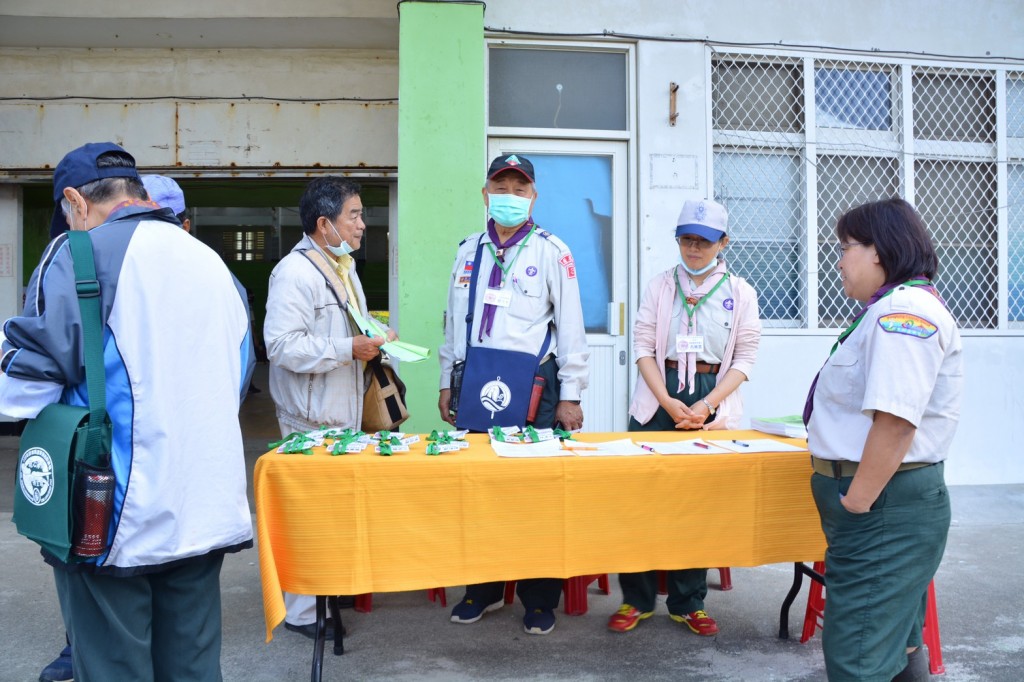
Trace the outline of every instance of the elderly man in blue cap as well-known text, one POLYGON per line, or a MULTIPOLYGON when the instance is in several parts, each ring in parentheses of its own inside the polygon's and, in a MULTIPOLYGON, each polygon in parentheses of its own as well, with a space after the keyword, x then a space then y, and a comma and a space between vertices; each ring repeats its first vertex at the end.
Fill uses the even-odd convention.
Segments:
POLYGON ((129 153, 114 143, 89 143, 67 154, 54 171, 54 231, 60 233, 47 247, 29 282, 23 314, 7 320, 0 364, 0 412, 19 418, 33 418, 49 403, 86 405, 83 328, 66 228, 90 232, 100 299, 107 414, 112 424, 111 461, 116 480, 108 542, 100 556, 66 563, 43 549, 43 559, 53 567, 62 613, 72 646, 75 677, 81 680, 151 680, 156 670, 166 679, 220 680, 221 631, 219 578, 224 554, 251 547, 253 535, 246 493, 245 461, 237 412, 255 362, 245 304, 221 259, 205 245, 183 233, 173 215, 150 200, 129 153))

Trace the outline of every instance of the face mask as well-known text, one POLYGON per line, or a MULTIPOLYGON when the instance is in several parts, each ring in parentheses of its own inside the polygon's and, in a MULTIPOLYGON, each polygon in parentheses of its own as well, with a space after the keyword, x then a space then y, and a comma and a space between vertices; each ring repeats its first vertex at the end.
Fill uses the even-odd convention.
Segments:
POLYGON ((686 263, 685 260, 681 259, 682 266, 687 273, 694 276, 699 276, 707 273, 714 269, 718 264, 718 259, 714 258, 707 266, 698 270, 691 269, 686 263))
POLYGON ((504 227, 515 227, 525 222, 529 216, 532 199, 511 194, 488 194, 488 214, 495 222, 504 227))
POLYGON ((335 233, 339 238, 340 242, 340 246, 333 246, 326 243, 326 247, 334 256, 339 257, 353 253, 353 249, 346 240, 342 239, 340 234, 332 222, 328 221, 335 233))

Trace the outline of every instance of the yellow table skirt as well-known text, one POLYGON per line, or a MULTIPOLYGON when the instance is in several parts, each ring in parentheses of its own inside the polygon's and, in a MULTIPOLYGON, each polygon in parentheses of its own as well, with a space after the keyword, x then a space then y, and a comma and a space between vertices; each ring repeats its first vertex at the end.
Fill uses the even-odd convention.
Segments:
MULTIPOLYGON (((808 483, 812 472, 808 453, 781 453, 610 457, 498 458, 483 435, 469 435, 470 449, 427 457, 423 441, 411 446, 411 452, 385 457, 367 450, 359 454, 332 456, 320 447, 312 455, 267 453, 257 460, 254 477, 259 555, 268 640, 286 614, 281 591, 314 595, 343 595, 408 590, 502 580, 695 567, 741 566, 821 560, 826 546, 808 483)), ((751 431, 578 434, 579 441, 607 441, 630 437, 635 441, 764 438, 768 435, 751 431)), ((803 445, 800 439, 777 440, 803 445)))

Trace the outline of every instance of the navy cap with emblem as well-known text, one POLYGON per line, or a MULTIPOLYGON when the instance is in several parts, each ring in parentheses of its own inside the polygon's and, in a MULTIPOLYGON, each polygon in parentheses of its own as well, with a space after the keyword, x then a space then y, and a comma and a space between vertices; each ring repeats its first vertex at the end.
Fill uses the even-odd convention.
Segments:
POLYGON ((524 157, 513 153, 502 155, 494 159, 491 163, 487 173, 487 179, 490 180, 500 173, 507 170, 514 170, 523 174, 531 183, 535 183, 535 173, 533 165, 531 161, 524 157))

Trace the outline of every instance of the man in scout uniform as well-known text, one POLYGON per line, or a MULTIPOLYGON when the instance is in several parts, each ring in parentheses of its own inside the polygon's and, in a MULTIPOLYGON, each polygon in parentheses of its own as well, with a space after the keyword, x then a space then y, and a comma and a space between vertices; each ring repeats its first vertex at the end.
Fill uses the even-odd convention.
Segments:
MULTIPOLYGON (((442 420, 462 428, 481 432, 493 426, 525 426, 579 430, 584 422, 579 399, 588 382, 587 349, 578 274, 571 252, 562 241, 533 222, 532 210, 537 197, 533 164, 520 154, 503 154, 491 162, 482 194, 489 217, 486 231, 472 235, 460 243, 449 286, 444 343, 440 350, 441 373, 439 407, 442 420), (457 400, 451 390, 453 373, 463 378, 457 400)), ((526 609, 523 628, 529 634, 547 634, 553 629, 562 580, 550 578, 519 580, 517 591, 526 609)), ((470 624, 503 605, 503 582, 469 585, 464 599, 452 610, 451 621, 470 624)))

